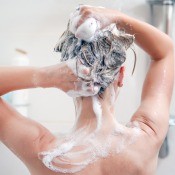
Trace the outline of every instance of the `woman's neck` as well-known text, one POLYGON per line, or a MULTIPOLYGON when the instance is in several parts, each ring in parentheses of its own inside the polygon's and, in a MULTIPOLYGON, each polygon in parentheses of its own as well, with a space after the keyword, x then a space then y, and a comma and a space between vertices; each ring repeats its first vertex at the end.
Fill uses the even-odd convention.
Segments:
POLYGON ((89 97, 81 97, 74 99, 75 106, 76 112, 76 118, 75 129, 78 129, 84 127, 89 126, 93 129, 99 129, 113 126, 115 123, 115 117, 114 106, 108 103, 107 102, 96 95, 97 96, 89 97))

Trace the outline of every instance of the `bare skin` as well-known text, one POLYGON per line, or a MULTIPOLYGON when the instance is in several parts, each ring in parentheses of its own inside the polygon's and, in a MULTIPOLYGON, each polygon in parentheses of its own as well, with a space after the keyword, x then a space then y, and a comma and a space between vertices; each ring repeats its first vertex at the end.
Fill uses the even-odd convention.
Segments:
MULTIPOLYGON (((98 175, 155 175, 159 148, 160 148, 168 129, 169 109, 173 86, 174 74, 173 59, 174 55, 173 50, 173 43, 169 37, 148 24, 139 21, 117 11, 109 9, 92 7, 81 7, 81 11, 82 17, 79 23, 80 24, 89 17, 93 17, 100 21, 102 28, 112 23, 116 23, 119 28, 123 28, 128 33, 135 34, 137 44, 150 55, 152 60, 144 83, 143 88, 140 106, 132 116, 131 121, 135 121, 139 122, 141 129, 141 134, 138 140, 124 151, 119 154, 107 157, 106 159, 101 159, 90 165, 76 175, 89 175, 93 174, 98 175)), ((54 175, 62 174, 53 172, 44 166, 38 158, 38 154, 39 152, 53 148, 56 140, 55 136, 45 128, 36 122, 23 117, 4 101, 0 98, 0 140, 22 160, 28 168, 32 175, 54 175)), ((73 89, 73 82, 77 81, 76 76, 72 75, 70 70, 63 74, 59 70, 57 75, 54 67, 42 68, 17 68, 0 68, 0 81, 0 94, 2 95, 13 90, 27 88, 34 88, 37 84, 33 84, 32 77, 35 72, 39 79, 38 86, 43 87, 56 87, 66 92, 69 88, 73 89), (46 70, 50 69, 49 76, 46 70), (44 80, 47 79, 47 84, 44 80)), ((103 127, 108 131, 108 128, 113 127, 114 111, 114 105, 110 105, 109 99, 110 87, 106 89, 106 90, 101 101, 105 123, 103 123, 103 127)), ((77 127, 85 126, 88 120, 95 121, 95 115, 92 108, 92 102, 89 97, 83 97, 82 102, 82 110, 78 121, 77 122, 77 127)), ((124 70, 122 69, 117 80, 114 83, 116 91, 118 87, 122 86, 124 70)))

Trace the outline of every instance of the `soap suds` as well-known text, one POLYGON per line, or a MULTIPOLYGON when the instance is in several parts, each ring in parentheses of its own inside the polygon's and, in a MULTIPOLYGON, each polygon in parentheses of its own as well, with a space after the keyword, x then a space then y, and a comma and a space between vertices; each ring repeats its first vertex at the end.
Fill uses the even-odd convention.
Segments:
POLYGON ((75 37, 77 37, 78 38, 86 41, 89 42, 93 41, 95 34, 100 28, 100 23, 96 20, 93 18, 88 18, 84 23, 79 26, 75 33, 75 37))
MULTIPOLYGON (((54 172, 67 173, 76 173, 84 169, 90 164, 95 163, 99 159, 108 157, 110 154, 115 155, 125 150, 132 144, 137 140, 140 134, 140 128, 137 122, 130 122, 127 127, 120 124, 114 120, 114 126, 110 128, 107 132, 104 132, 103 125, 105 124, 102 119, 104 117, 102 111, 101 104, 97 95, 92 97, 92 104, 93 108, 96 118, 96 127, 93 129, 90 127, 91 123, 88 124, 83 127, 76 130, 76 124, 73 128, 72 132, 68 134, 61 138, 58 138, 58 143, 55 145, 59 145, 55 149, 39 153, 39 157, 42 161, 44 165, 54 172)), ((78 99, 74 99, 76 103, 76 122, 80 116, 82 108, 82 102, 80 98, 76 98, 78 99)))
POLYGON ((99 130, 101 128, 102 120, 102 110, 101 105, 98 99, 98 96, 93 96, 92 98, 93 110, 96 116, 97 124, 97 129, 95 130, 99 130))
POLYGON ((126 59, 126 51, 132 44, 134 40, 134 36, 132 35, 120 33, 116 28, 114 25, 112 25, 102 30, 98 30, 94 35, 93 41, 89 42, 78 38, 70 31, 69 26, 65 32, 64 32, 55 48, 55 52, 61 52, 61 61, 75 60, 90 69, 90 76, 79 77, 86 81, 93 81, 94 85, 98 85, 100 88, 99 94, 102 94, 107 87, 114 81, 116 76, 118 73, 119 69, 126 59))
MULTIPOLYGON (((82 40, 84 40, 88 42, 92 41, 94 38, 95 34, 100 28, 100 23, 94 18, 90 17, 85 21, 77 28, 78 23, 81 17, 80 12, 80 10, 83 5, 80 5, 72 14, 71 12, 69 23, 68 25, 69 29, 75 36, 76 37, 82 40)), ((90 7, 92 6, 85 5, 85 6, 90 7)))
POLYGON ((65 60, 66 65, 70 68, 75 75, 82 79, 85 79, 89 81, 83 81, 75 82, 74 85, 74 90, 69 90, 67 93, 69 96, 74 97, 86 96, 85 97, 96 95, 99 91, 99 87, 97 85, 95 86, 92 81, 91 75, 86 73, 85 72, 89 70, 90 73, 90 69, 83 65, 81 63, 74 59, 66 61, 65 60))
POLYGON ((65 61, 70 69, 82 80, 82 82, 75 84, 75 90, 68 91, 67 94, 75 98, 74 99, 76 110, 76 117, 75 124, 71 132, 62 137, 58 138, 58 142, 53 150, 40 152, 39 157, 47 168, 55 172, 64 173, 76 173, 84 169, 90 164, 95 163, 98 159, 107 158, 110 154, 115 155, 125 150, 138 139, 140 132, 140 128, 138 124, 134 123, 130 123, 127 127, 120 124, 115 120, 112 126, 106 130, 106 123, 102 120, 109 116, 103 116, 102 105, 98 96, 97 93, 103 93, 105 89, 111 85, 110 90, 110 106, 105 106, 110 109, 113 104, 118 93, 115 89, 113 83, 118 73, 119 69, 126 59, 126 51, 134 41, 134 37, 130 35, 118 33, 112 25, 103 30, 100 30, 100 23, 93 18, 90 18, 77 28, 76 27, 80 17, 79 11, 81 7, 80 5, 76 10, 76 11, 71 14, 67 30, 64 32, 54 50, 61 52, 61 61, 65 61), (81 117, 82 109, 82 99, 88 96, 91 96, 93 112, 94 112, 96 119, 95 121, 96 127, 92 129, 93 122, 89 119, 89 122, 83 128, 76 127, 78 119, 81 117), (90 69, 90 74, 84 74, 84 66, 90 69))
POLYGON ((76 90, 70 90, 66 92, 68 96, 69 95, 71 97, 80 97, 82 96, 87 97, 95 95, 99 92, 99 87, 97 86, 94 87, 94 85, 92 85, 88 82, 76 82, 78 83, 74 83, 75 89, 76 90))

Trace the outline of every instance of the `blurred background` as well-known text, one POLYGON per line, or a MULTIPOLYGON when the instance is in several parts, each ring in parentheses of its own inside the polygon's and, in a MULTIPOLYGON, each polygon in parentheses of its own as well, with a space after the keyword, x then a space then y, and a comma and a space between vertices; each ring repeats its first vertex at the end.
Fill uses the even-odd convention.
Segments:
MULTIPOLYGON (((116 0, 61 0, 0 0, 0 66, 19 65, 27 66, 28 65, 41 67, 59 63, 60 54, 52 51, 60 36, 66 28, 70 13, 73 11, 78 4, 87 4, 97 6, 102 6, 119 10, 129 15, 146 22, 150 23, 171 36, 175 42, 175 23, 173 24, 175 17, 175 13, 173 13, 173 7, 174 1, 153 0, 155 1, 142 0, 116 0)), ((64 132, 72 127, 74 120, 74 107, 72 99, 59 90, 54 88, 46 89, 37 88, 28 90, 17 91, 8 94, 3 97, 19 111, 26 116, 39 122, 49 129, 53 132, 64 132)), ((131 50, 127 52, 126 73, 124 85, 120 93, 116 108, 116 118, 122 123, 127 123, 139 105, 142 85, 149 65, 148 55, 138 47, 134 46, 137 56, 137 62, 135 72, 133 76, 131 75, 134 61, 134 56, 131 50)), ((174 92, 170 112, 170 125, 167 137, 162 147, 159 157, 157 175, 162 175, 166 174, 171 175, 175 175, 175 168, 173 165, 175 161, 175 133, 175 94, 174 92)), ((0 174, 5 175, 16 175, 20 174, 25 175, 29 175, 29 173, 21 161, 17 158, 0 142, 0 174)))

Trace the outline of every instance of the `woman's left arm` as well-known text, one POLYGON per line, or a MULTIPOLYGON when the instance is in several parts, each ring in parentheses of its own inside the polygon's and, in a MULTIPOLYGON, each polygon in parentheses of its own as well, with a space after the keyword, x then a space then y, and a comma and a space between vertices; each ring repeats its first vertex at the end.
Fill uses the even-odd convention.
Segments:
MULTIPOLYGON (((0 97, 0 142, 2 142, 10 149, 21 159, 27 161, 32 159, 41 150, 43 145, 49 144, 54 138, 51 132, 37 122, 28 118, 24 117, 19 113, 11 106, 0 97)), ((77 79, 77 77, 70 67, 69 67, 64 63, 60 64, 41 68, 29 67, 0 67, 0 96, 6 93, 14 90, 30 88, 39 87, 47 88, 48 87, 55 87, 60 89, 66 92, 66 91, 71 90, 75 90, 75 84, 81 81, 80 86, 82 81, 77 79)), ((86 74, 90 72, 85 68, 81 72, 86 74)), ((94 91, 87 91, 93 95, 94 91)))
POLYGON ((5 94, 11 91, 17 90, 30 88, 34 88, 35 86, 34 82, 33 81, 33 76, 36 74, 38 74, 38 70, 40 69, 33 67, 4 67, 6 66, 2 67, 1 65, 0 70, 0 96, 5 94))
MULTIPOLYGON (((81 86, 84 82, 80 79, 79 80, 73 69, 66 63, 61 63, 59 64, 53 65, 45 67, 40 68, 36 67, 6 67, 0 66, 0 96, 1 96, 11 91, 23 89, 34 88, 38 87, 47 88, 54 87, 62 90, 65 92, 72 90, 76 91, 81 89, 80 84, 81 86), (80 89, 75 89, 79 86, 80 89)), ((80 73, 85 74, 89 74, 90 69, 89 71, 85 66, 80 73)), ((91 90, 90 88, 92 88, 92 90, 91 95, 93 95, 93 91, 93 87, 89 87, 89 89, 86 90, 91 90)))

